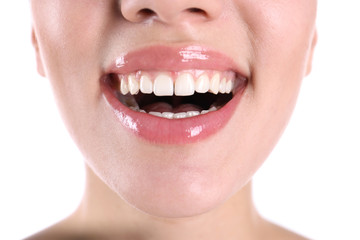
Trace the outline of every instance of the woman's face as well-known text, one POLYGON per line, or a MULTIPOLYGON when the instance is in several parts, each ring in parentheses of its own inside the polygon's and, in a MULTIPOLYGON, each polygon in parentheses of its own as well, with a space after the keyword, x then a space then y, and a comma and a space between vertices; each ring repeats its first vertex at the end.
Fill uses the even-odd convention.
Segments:
POLYGON ((108 186, 130 204, 143 211, 157 216, 172 217, 190 216, 206 212, 220 205, 243 187, 270 153, 285 128, 295 104, 302 78, 309 71, 313 47, 315 40, 314 26, 316 11, 316 0, 123 0, 32 0, 34 43, 37 50, 38 71, 50 79, 66 125, 85 158, 88 165, 108 186), (165 113, 162 117, 152 115, 147 112, 165 113))

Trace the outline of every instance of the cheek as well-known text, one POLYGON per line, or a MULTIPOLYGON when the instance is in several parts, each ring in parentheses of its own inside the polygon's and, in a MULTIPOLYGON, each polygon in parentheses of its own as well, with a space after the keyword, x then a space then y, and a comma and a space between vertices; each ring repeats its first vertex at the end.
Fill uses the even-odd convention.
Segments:
POLYGON ((252 75, 247 94, 243 99, 244 109, 238 110, 235 118, 237 123, 232 126, 235 130, 235 134, 243 139, 237 143, 231 143, 236 152, 245 162, 238 172, 245 174, 253 173, 269 154, 285 129, 295 105, 301 82, 305 74, 307 60, 309 56, 311 42, 314 30, 314 22, 316 6, 316 1, 305 1, 283 2, 265 1, 261 4, 249 1, 253 6, 242 13, 248 25, 253 48, 253 55, 251 59, 252 75))
POLYGON ((305 75, 307 63, 310 54, 312 38, 314 31, 314 25, 316 13, 316 1, 310 0, 301 0, 303 1, 281 2, 273 3, 273 1, 266 1, 270 4, 264 4, 255 9, 256 15, 261 16, 253 19, 251 29, 254 48, 253 65, 253 83, 255 99, 260 103, 264 103, 268 101, 276 103, 276 107, 271 110, 275 112, 279 109, 282 111, 293 107, 299 90, 301 81, 305 75))
MULTIPOLYGON (((302 2, 296 1, 288 3, 279 3, 278 5, 274 4, 267 9, 261 9, 261 15, 263 16, 261 24, 255 25, 254 35, 256 40, 258 41, 259 49, 254 53, 260 56, 257 60, 264 64, 271 64, 271 62, 276 62, 288 65, 292 64, 297 65, 301 62, 305 62, 310 46, 312 33, 314 30, 314 25, 316 14, 316 1, 310 0, 302 0, 302 2)), ((282 68, 280 65, 276 68, 282 68)))
POLYGON ((35 25, 35 31, 39 39, 38 40, 42 49, 45 66, 49 76, 55 71, 67 71, 71 74, 79 72, 77 68, 85 65, 94 60, 100 58, 97 55, 102 42, 101 36, 103 36, 106 29, 107 16, 109 16, 109 8, 104 5, 103 1, 94 1, 84 0, 80 1, 60 0, 47 1, 33 0, 32 7, 35 25))
POLYGON ((80 114, 87 117, 88 113, 84 109, 98 99, 100 93, 98 88, 101 72, 100 65, 102 52, 101 47, 103 33, 106 31, 107 22, 110 16, 108 6, 104 5, 111 1, 94 1, 84 0, 80 1, 64 0, 57 0, 47 1, 33 0, 32 4, 32 8, 34 19, 34 26, 38 39, 41 54, 47 78, 51 81, 58 104, 64 119, 68 127, 78 128, 80 124, 74 118, 80 114))

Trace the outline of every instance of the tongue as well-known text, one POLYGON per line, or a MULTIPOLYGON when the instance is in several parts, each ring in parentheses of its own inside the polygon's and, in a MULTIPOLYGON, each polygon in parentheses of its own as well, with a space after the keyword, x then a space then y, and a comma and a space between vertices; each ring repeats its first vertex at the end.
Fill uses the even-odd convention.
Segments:
POLYGON ((143 107, 141 108, 147 112, 171 112, 176 113, 192 111, 199 111, 199 113, 202 109, 202 108, 196 105, 190 104, 182 104, 174 108, 173 107, 173 106, 167 103, 163 102, 157 102, 143 107))

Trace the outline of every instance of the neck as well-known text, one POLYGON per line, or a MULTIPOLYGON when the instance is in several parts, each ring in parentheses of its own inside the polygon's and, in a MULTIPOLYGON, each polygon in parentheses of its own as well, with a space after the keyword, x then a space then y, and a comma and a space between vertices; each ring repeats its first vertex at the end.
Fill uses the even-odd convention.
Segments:
POLYGON ((87 176, 86 187, 84 197, 78 209, 72 217, 77 226, 81 228, 83 232, 91 232, 92 236, 98 236, 102 238, 131 239, 208 239, 256 239, 256 230, 261 222, 261 219, 256 211, 252 201, 251 183, 249 183, 222 205, 211 211, 201 215, 187 218, 182 218, 178 219, 174 218, 170 219, 154 217, 135 209, 129 205, 110 189, 87 167, 87 176), (104 237, 104 233, 109 234, 104 237))

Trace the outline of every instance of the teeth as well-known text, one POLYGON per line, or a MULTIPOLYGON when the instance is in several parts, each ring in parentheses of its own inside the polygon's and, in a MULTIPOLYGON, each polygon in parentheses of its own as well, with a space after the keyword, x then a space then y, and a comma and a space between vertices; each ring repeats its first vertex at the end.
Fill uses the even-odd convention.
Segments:
POLYGON ((196 81, 196 87, 195 85, 196 91, 196 92, 200 93, 204 93, 208 92, 210 87, 210 83, 209 78, 207 74, 202 74, 196 81))
MULTIPOLYGON (((200 112, 198 111, 192 111, 176 113, 168 112, 162 112, 164 113, 152 111, 147 114, 149 114, 155 116, 164 118, 169 119, 180 119, 189 118, 197 116, 202 115, 218 110, 218 108, 214 106, 213 106, 208 109, 210 110, 204 110, 200 112)), ((132 110, 144 113, 146 113, 146 112, 138 107, 130 107, 132 110)))
POLYGON ((220 93, 224 94, 226 91, 226 78, 223 78, 220 83, 219 90, 220 93))
POLYGON ((187 117, 192 117, 200 115, 200 112, 196 111, 190 111, 188 112, 187 113, 187 117))
POLYGON ((234 89, 234 77, 228 78, 219 72, 211 72, 211 79, 205 70, 196 80, 193 73, 187 72, 179 73, 177 79, 173 80, 173 74, 169 72, 160 72, 157 74, 151 73, 147 73, 143 71, 138 72, 127 75, 118 75, 120 82, 120 91, 122 95, 130 94, 135 95, 141 92, 144 94, 149 94, 153 93, 157 96, 192 96, 195 92, 202 93, 210 92, 214 94, 218 94, 231 93, 234 89))
POLYGON ((193 77, 190 73, 183 73, 181 74, 180 74, 175 83, 175 95, 178 96, 190 96, 194 94, 195 90, 195 85, 193 77))
POLYGON ((151 94, 153 90, 153 84, 149 76, 147 75, 142 75, 140 79, 140 91, 145 94, 151 94))
POLYGON ((218 108, 214 106, 211 106, 208 111, 210 112, 218 110, 218 108))
POLYGON ((129 90, 127 82, 125 80, 124 76, 120 76, 121 82, 120 90, 123 95, 125 95, 129 93, 129 90))
MULTIPOLYGON (((193 72, 185 71, 180 73, 162 72, 157 73, 140 71, 126 75, 120 74, 118 76, 120 86, 118 91, 123 95, 129 94, 134 95, 138 94, 140 91, 144 94, 149 94, 153 93, 157 96, 173 96, 174 94, 177 96, 192 96, 195 92, 202 93, 209 92, 215 94, 231 93, 234 89, 235 83, 235 77, 234 73, 230 72, 221 73, 217 71, 206 71, 202 70, 199 72, 193 72), (174 81, 172 76, 177 75, 177 79, 174 81)), ((154 111, 148 112, 140 108, 135 97, 123 97, 119 96, 120 101, 134 111, 168 119, 181 119, 194 117, 200 115, 207 114, 211 112, 216 111, 221 108, 219 100, 212 104, 208 110, 183 112, 177 113, 169 112, 158 112, 154 111)))
MULTIPOLYGON (((192 111, 176 113, 168 112, 162 112, 164 113, 152 111, 147 114, 149 114, 158 117, 160 117, 168 119, 181 119, 195 117, 201 115, 202 115, 218 110, 219 108, 215 106, 211 106, 208 110, 202 110, 201 112, 197 111, 192 111)), ((137 106, 130 106, 129 108, 135 111, 143 113, 145 113, 147 112, 139 108, 139 106, 135 105, 137 106)))
POLYGON ((178 113, 174 114, 173 118, 175 119, 179 119, 186 118, 187 117, 187 113, 185 112, 180 112, 182 113, 178 113))
POLYGON ((221 74, 217 73, 211 78, 210 88, 210 92, 212 92, 214 94, 218 94, 219 90, 220 80, 220 75, 221 74))
POLYGON ((133 95, 138 94, 139 90, 139 84, 136 78, 135 74, 130 74, 128 77, 129 90, 130 90, 131 95, 133 95))
POLYGON ((226 93, 229 94, 233 89, 234 84, 233 80, 231 80, 227 82, 226 85, 226 93))
POLYGON ((159 117, 162 117, 162 114, 159 112, 149 112, 149 114, 159 117))
POLYGON ((202 109, 201 114, 206 114, 210 112, 209 110, 203 110, 202 109))
POLYGON ((174 113, 170 112, 163 112, 162 115, 162 117, 170 119, 173 119, 174 113))
POLYGON ((157 96, 172 96, 173 94, 173 82, 172 78, 168 75, 164 74, 160 74, 155 78, 154 85, 154 94, 157 96))

